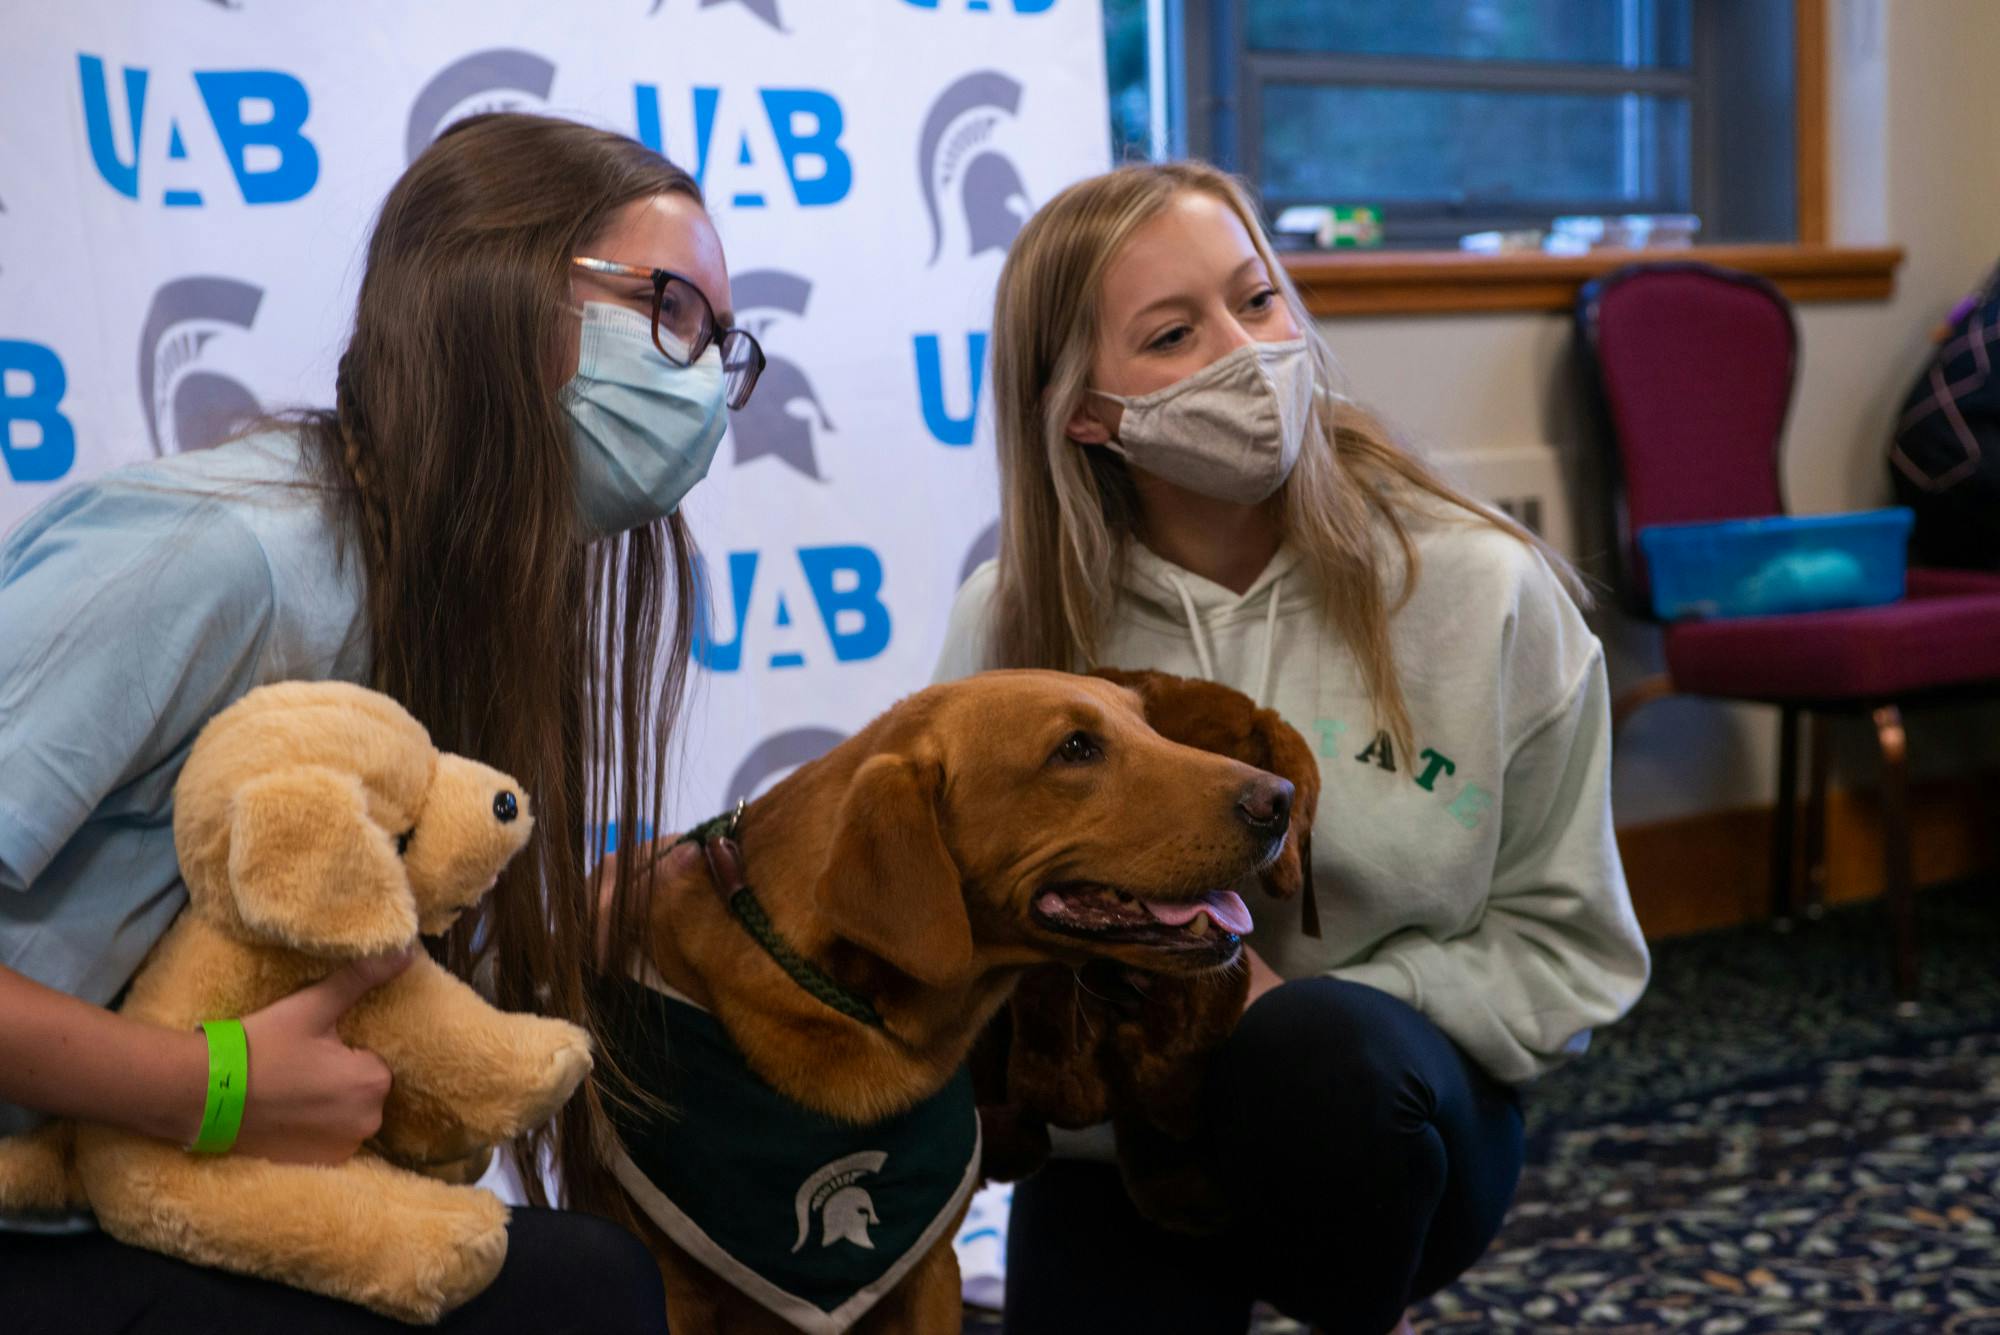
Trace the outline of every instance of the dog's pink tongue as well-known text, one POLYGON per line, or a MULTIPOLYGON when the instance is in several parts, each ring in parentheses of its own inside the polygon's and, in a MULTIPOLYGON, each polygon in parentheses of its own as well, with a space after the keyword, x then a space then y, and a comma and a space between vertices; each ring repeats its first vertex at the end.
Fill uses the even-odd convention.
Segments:
POLYGON ((1252 930, 1253 922, 1247 906, 1235 892, 1226 889, 1207 892, 1200 900, 1181 903, 1166 903, 1150 900, 1141 901, 1154 920, 1173 926, 1184 926, 1199 913, 1206 913, 1216 925, 1235 935, 1246 935, 1252 930))

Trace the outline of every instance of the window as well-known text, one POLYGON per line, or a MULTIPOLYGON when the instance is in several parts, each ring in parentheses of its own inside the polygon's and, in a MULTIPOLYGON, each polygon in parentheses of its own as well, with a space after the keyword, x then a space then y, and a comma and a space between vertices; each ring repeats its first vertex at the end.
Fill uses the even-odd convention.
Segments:
POLYGON ((1387 246, 1448 249, 1470 231, 1545 229, 1554 217, 1571 214, 1691 213, 1700 217, 1702 243, 1795 240, 1794 0, 1105 0, 1114 143, 1122 156, 1192 153, 1237 171, 1258 188, 1268 217, 1293 204, 1371 205, 1381 210, 1387 246))
POLYGON ((1155 106, 1154 75, 1149 66, 1149 45, 1160 23, 1148 19, 1149 0, 1103 0, 1107 50, 1107 77, 1110 105, 1112 150, 1114 163, 1153 157, 1151 137, 1155 106))

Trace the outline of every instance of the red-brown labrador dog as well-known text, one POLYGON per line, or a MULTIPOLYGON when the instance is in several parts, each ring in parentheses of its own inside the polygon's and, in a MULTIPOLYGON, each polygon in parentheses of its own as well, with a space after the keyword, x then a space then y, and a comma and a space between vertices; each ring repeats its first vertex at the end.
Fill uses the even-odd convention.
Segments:
POLYGON ((670 1326, 677 1332, 942 1332, 959 1328, 961 1290, 951 1237, 977 1176, 977 1130, 964 1062, 974 1039, 1031 967, 1108 960, 1157 973, 1206 974, 1236 963, 1249 914, 1231 887, 1271 865, 1287 850, 1292 784, 1234 759, 1166 740, 1150 727, 1138 692, 1107 681, 1056 672, 993 672, 912 695, 822 758, 801 767, 700 844, 679 846, 654 864, 649 960, 630 963, 646 985, 627 990, 633 1022, 612 1055, 667 1107, 619 1114, 619 1144, 605 1148, 666 1277, 670 1326), (859 1285, 827 1277, 837 1262, 859 1266, 859 1285))
MULTIPOLYGON (((1200 1098, 1211 1055, 1233 1031, 1248 998, 1249 976, 1240 968, 1161 977, 1094 965, 1080 971, 1052 965, 1030 971, 975 1048, 972 1066, 982 1117, 984 1170, 986 1177, 1013 1181, 1037 1169, 1050 1153, 1049 1125, 1080 1129, 1108 1121, 1115 1127, 1118 1161, 1128 1194, 1142 1215, 1169 1230, 1194 1234, 1217 1233, 1231 1222, 1224 1191, 1207 1170, 1208 1154, 1200 1142, 1200 1098)), ((1301 899, 1307 934, 1319 935, 1311 878, 1310 844, 1321 779, 1310 744, 1277 714, 1227 686, 1155 672, 1104 670, 1097 674, 1140 693, 1149 725, 1168 739, 1241 761, 1290 781, 1294 789, 1289 840, 1256 878, 1275 900, 1301 899)))

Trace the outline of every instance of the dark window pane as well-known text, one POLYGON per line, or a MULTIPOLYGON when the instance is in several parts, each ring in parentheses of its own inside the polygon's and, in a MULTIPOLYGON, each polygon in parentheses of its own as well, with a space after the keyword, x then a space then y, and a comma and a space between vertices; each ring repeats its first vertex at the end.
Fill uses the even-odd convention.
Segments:
POLYGON ((1424 205, 1476 217, 1526 215, 1560 209, 1684 211, 1689 207, 1689 108, 1686 98, 1633 94, 1559 94, 1437 90, 1364 86, 1271 84, 1262 97, 1262 183, 1267 205, 1298 203, 1424 205))
POLYGON ((1245 0, 1248 47, 1257 50, 1485 60, 1576 62, 1636 68, 1685 68, 1689 61, 1691 0, 1245 0))
POLYGON ((1103 12, 1105 28, 1113 162, 1119 162, 1148 157, 1150 105, 1147 82, 1147 0, 1104 0, 1103 12))

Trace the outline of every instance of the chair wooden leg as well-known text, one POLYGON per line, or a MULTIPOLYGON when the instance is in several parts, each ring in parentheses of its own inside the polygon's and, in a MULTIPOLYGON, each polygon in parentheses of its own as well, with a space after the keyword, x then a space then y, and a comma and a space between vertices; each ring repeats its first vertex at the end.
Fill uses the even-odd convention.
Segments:
POLYGON ((1907 789, 1906 734, 1899 708, 1891 703, 1877 708, 1872 715, 1882 760, 1882 805, 1886 891, 1894 941, 1893 978, 1899 1013, 1912 1014, 1917 1008, 1918 966, 1911 839, 1907 789))
POLYGON ((1645 705, 1677 693, 1668 674, 1661 673, 1647 677, 1619 694, 1612 703, 1612 724, 1614 735, 1630 717, 1645 705))
POLYGON ((1778 792, 1774 813, 1770 868, 1771 920, 1778 931, 1791 930, 1794 907, 1794 844, 1796 832, 1799 711, 1797 706, 1781 706, 1779 738, 1778 792))
POLYGON ((1827 875, 1826 851, 1827 837, 1827 801, 1832 755, 1832 719, 1824 713, 1810 713, 1807 735, 1808 793, 1804 821, 1805 916, 1816 921, 1824 914, 1827 875))

